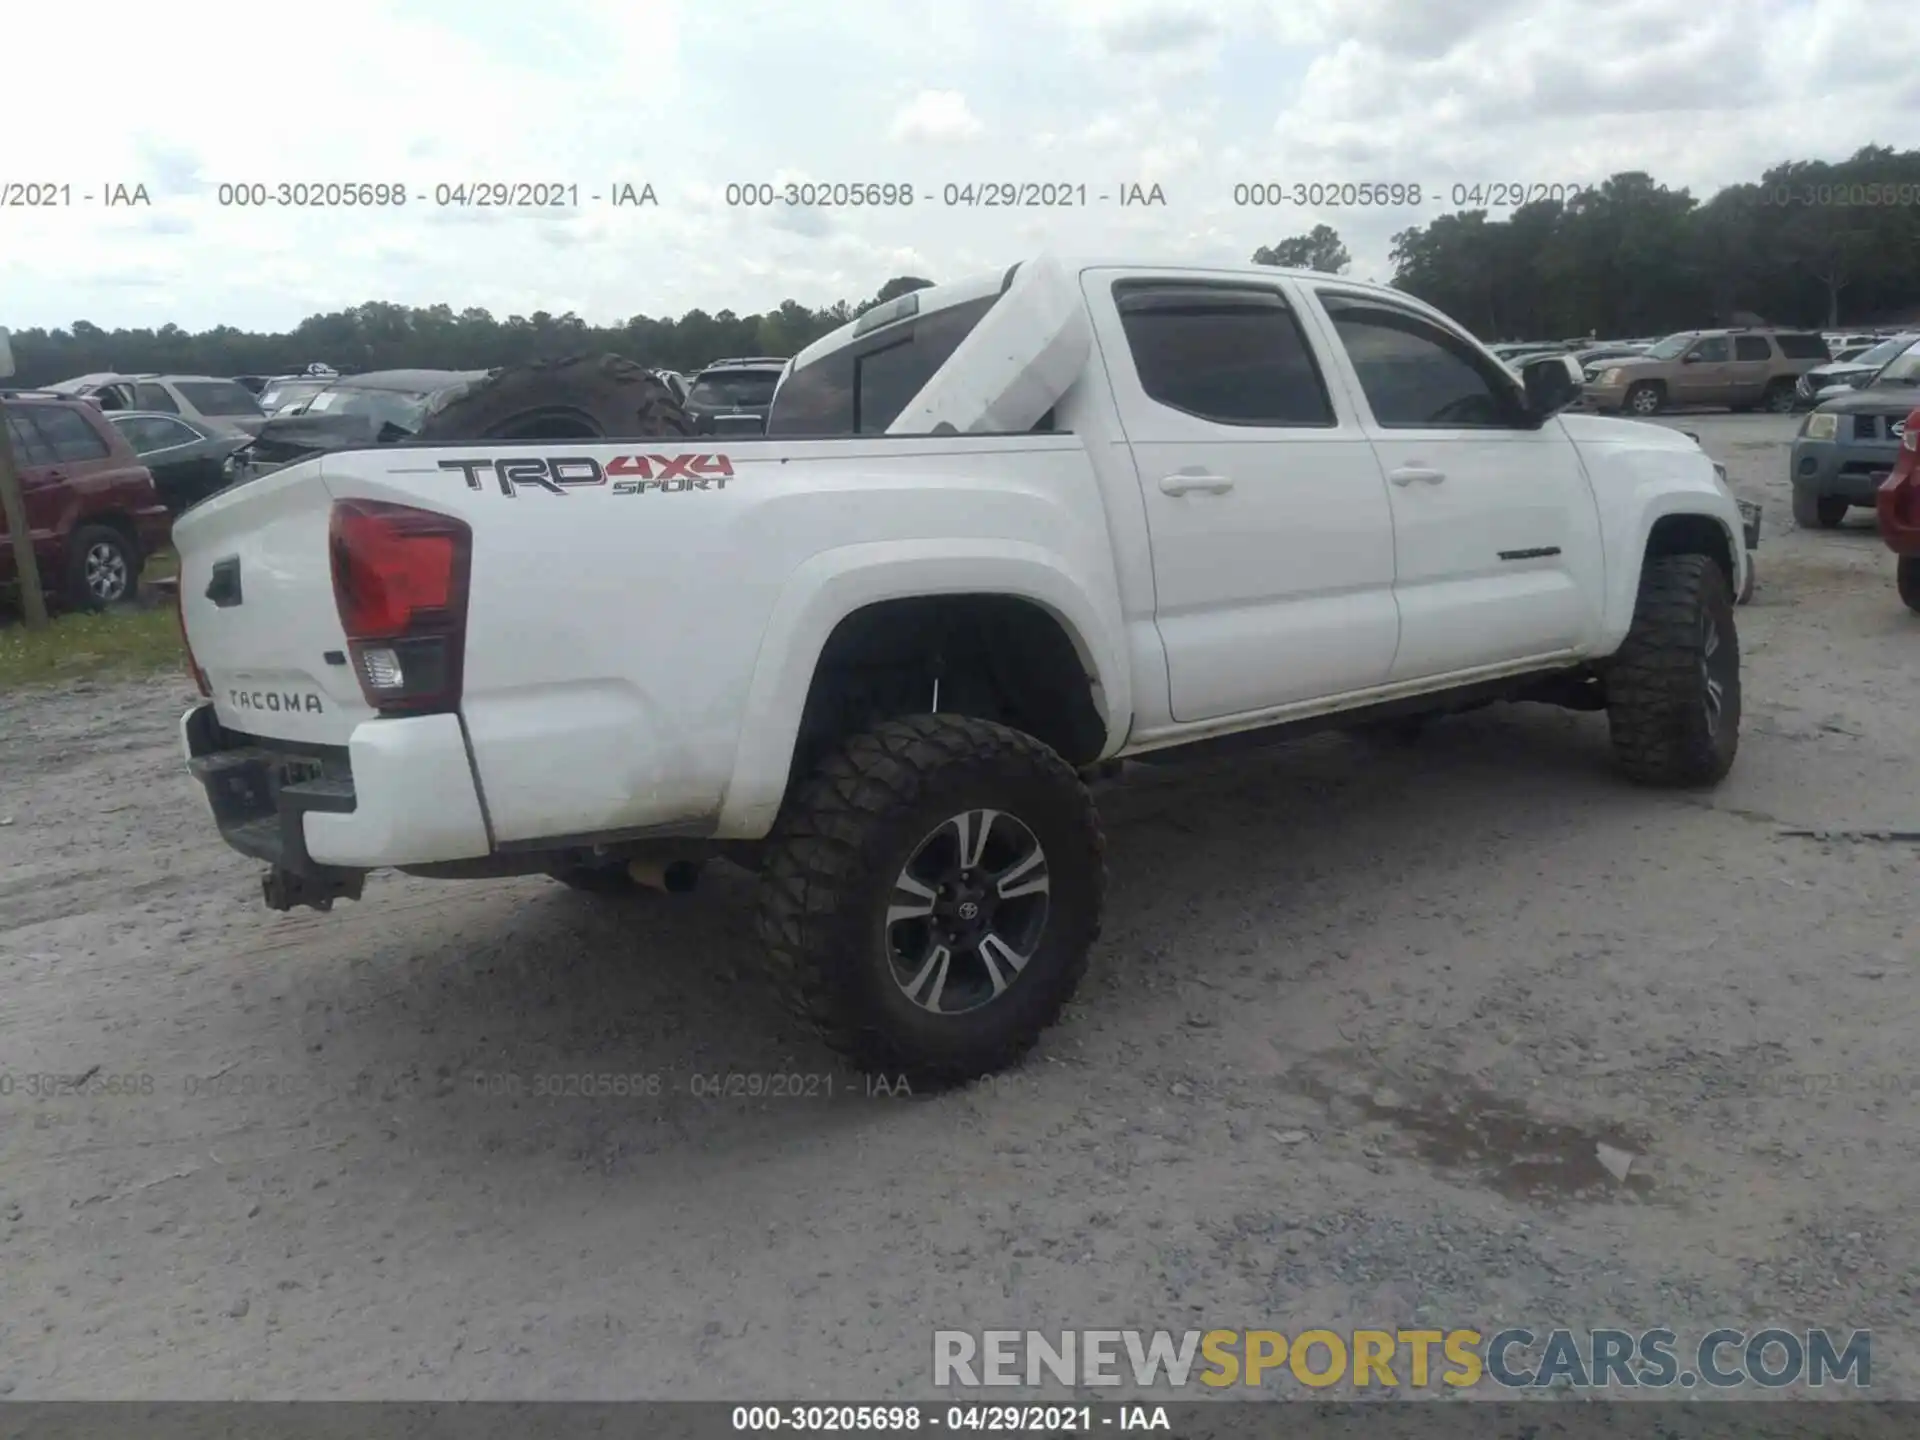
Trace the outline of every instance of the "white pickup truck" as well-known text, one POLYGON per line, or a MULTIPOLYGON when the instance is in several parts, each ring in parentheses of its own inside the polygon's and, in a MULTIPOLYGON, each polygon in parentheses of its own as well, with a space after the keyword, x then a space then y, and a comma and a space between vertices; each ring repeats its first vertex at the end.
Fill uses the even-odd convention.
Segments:
POLYGON ((1517 376, 1443 315, 1402 293, 1327 275, 1270 269, 1068 262, 1043 256, 1002 275, 910 293, 812 345, 787 366, 763 436, 431 440, 337 450, 220 493, 178 521, 183 628, 204 700, 183 717, 183 746, 228 844, 265 862, 268 904, 327 907, 378 867, 455 878, 546 872, 583 889, 680 888, 714 855, 760 870, 760 929, 782 992, 859 1067, 944 1081, 1010 1064, 1055 1019, 1083 973, 1102 918, 1104 839, 1085 779, 1111 762, 1233 736, 1332 726, 1395 726, 1497 700, 1536 700, 1607 712, 1618 767, 1653 785, 1711 785, 1735 759, 1742 697, 1733 603, 1748 583, 1752 537, 1719 469, 1689 436, 1649 424, 1564 413, 1582 379, 1563 357, 1533 361, 1517 376))

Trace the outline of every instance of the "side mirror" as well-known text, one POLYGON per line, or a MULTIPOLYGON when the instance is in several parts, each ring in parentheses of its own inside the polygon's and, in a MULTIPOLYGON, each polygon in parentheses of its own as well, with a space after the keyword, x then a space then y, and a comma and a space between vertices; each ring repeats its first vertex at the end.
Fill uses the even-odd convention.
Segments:
POLYGON ((1703 358, 1698 352, 1688 352, 1682 359, 1682 365, 1689 365, 1700 363, 1703 358))
POLYGON ((1584 373, 1578 361, 1571 355, 1550 355, 1533 358, 1522 365, 1521 372, 1529 413, 1543 420, 1559 412, 1581 396, 1584 382, 1584 373))

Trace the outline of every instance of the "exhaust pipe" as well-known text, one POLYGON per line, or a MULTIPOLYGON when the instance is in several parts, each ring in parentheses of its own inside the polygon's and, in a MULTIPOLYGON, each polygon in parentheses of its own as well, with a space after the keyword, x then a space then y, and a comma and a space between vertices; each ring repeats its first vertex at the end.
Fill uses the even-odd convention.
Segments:
POLYGON ((684 894, 692 892, 696 887, 700 872, 699 864, 691 861, 679 860, 665 862, 637 859, 628 863, 628 874, 637 884, 671 894, 684 894))

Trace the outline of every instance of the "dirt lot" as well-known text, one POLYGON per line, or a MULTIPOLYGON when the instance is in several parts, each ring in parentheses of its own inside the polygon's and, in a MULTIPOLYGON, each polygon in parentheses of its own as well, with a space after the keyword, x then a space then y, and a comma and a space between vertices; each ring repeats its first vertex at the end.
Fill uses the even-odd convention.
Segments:
POLYGON ((1875 1394, 1920 1398, 1920 1101, 1914 845, 1782 838, 1781 826, 1920 828, 1920 623, 1902 608, 1864 513, 1841 535, 1793 532, 1784 484, 1784 418, 1703 416, 1685 422, 1768 509, 1759 594, 1740 617, 1747 676, 1744 748, 1731 780, 1708 796, 1648 794, 1613 778, 1601 718, 1506 706, 1449 722, 1407 751, 1327 737, 1237 760, 1131 772, 1106 791, 1114 894, 1105 941, 1078 1004, 1029 1065, 995 1085, 941 1098, 871 1096, 833 1067, 754 979, 745 876, 719 869, 693 898, 598 902, 542 880, 460 885, 376 877, 361 904, 279 918, 259 906, 255 866, 221 847, 177 758, 181 683, 99 684, 0 698, 0 1392, 23 1397, 842 1397, 927 1395, 934 1328, 1447 1325, 1872 1326, 1875 1394), (720 1098, 695 1092, 723 1074, 811 1076, 812 1099, 720 1098), (617 1076, 645 1095, 534 1098, 538 1076, 617 1076), (1601 1140, 1641 1157, 1621 1183, 1594 1160, 1601 1140), (80 1077, 122 1093, 60 1094, 43 1076, 80 1077))

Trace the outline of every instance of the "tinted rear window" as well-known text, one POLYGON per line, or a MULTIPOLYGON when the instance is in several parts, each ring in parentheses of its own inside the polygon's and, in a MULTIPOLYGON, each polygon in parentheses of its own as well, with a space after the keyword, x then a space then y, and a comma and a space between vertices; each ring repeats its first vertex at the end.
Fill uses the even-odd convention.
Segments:
POLYGON ((25 465, 48 465, 53 463, 54 457, 51 449, 31 422, 27 412, 34 407, 8 407, 6 421, 17 461, 25 465))
POLYGON ((1829 358, 1829 350, 1822 336, 1812 333, 1796 333, 1784 332, 1777 334, 1774 338, 1782 354, 1791 359, 1814 359, 1825 361, 1829 358))
POLYGON ((695 405, 717 406, 728 405, 758 407, 770 403, 779 377, 779 371, 732 371, 703 374, 692 386, 687 399, 695 405))
POLYGON ((243 387, 232 381, 175 381, 175 388, 200 414, 218 417, 263 415, 259 400, 243 387))
POLYGON ((76 462, 108 458, 111 452, 108 443, 77 409, 50 405, 33 405, 25 408, 53 462, 76 462))
POLYGON ((1763 337, 1753 336, 1737 336, 1735 358, 1739 361, 1766 361, 1772 359, 1772 351, 1763 337))
POLYGON ((805 435, 883 434, 999 299, 996 295, 938 310, 883 329, 796 370, 781 387, 767 426, 768 434, 805 435))

